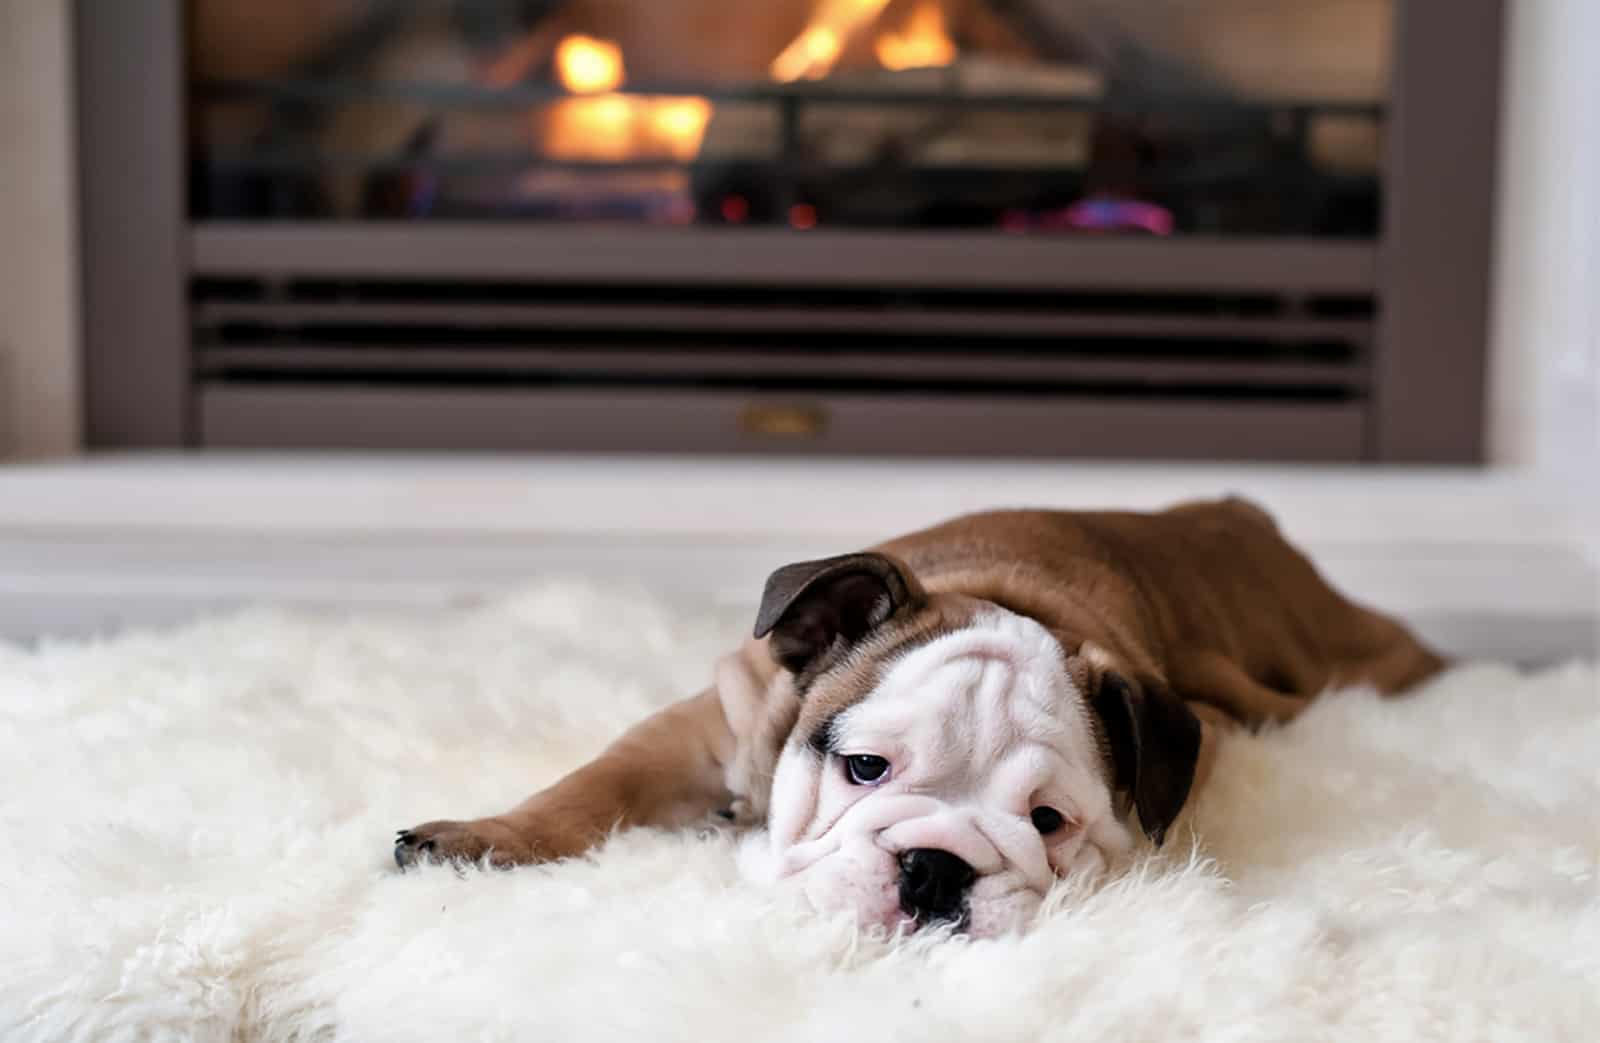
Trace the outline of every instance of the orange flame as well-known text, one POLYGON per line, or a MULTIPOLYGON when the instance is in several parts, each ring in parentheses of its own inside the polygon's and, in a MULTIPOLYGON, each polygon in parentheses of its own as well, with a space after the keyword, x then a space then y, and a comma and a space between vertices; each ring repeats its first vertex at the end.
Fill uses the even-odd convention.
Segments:
POLYGON ((612 42, 574 33, 562 39, 556 50, 556 66, 560 81, 569 91, 582 94, 598 93, 615 90, 623 84, 625 76, 621 50, 612 42))
POLYGON ((889 0, 820 0, 806 27, 771 63, 769 71, 777 81, 790 82, 802 79, 820 79, 831 71, 845 47, 858 32, 875 21, 889 0))
POLYGON ((656 148, 681 161, 693 160, 698 153, 713 110, 711 103, 706 98, 687 96, 646 99, 650 133, 656 148))
POLYGON ((639 97, 613 93, 625 83, 625 69, 620 49, 612 42, 575 34, 562 39, 556 49, 556 73, 565 89, 585 97, 565 99, 553 105, 544 137, 544 150, 556 158, 613 162, 663 155, 684 162, 697 156, 713 109, 708 99, 690 96, 639 97))
POLYGON ((956 46, 947 33, 943 10, 937 0, 924 0, 914 11, 902 30, 898 32, 885 32, 874 43, 874 53, 884 68, 894 71, 950 65, 956 55, 956 46))

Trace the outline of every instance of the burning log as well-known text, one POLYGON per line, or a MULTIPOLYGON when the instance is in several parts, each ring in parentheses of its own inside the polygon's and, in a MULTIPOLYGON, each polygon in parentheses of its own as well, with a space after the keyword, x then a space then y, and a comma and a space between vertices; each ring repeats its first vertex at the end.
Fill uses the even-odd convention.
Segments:
MULTIPOLYGON (((1034 166, 1071 169, 1087 160, 1092 114, 1080 108, 1010 110, 1000 99, 992 109, 970 103, 986 96, 1003 99, 1033 96, 1088 102, 1100 96, 1103 87, 1097 74, 1088 69, 962 56, 942 67, 836 73, 811 88, 823 92, 874 94, 902 92, 928 98, 926 102, 888 105, 816 103, 807 107, 799 129, 798 149, 803 162, 830 165, 859 165, 890 159, 908 165, 1034 166), (941 104, 941 97, 963 99, 960 105, 941 104)), ((706 163, 771 155, 778 148, 780 113, 771 105, 719 105, 705 133, 699 160, 706 163)))
MULTIPOLYGON (((1032 38, 1065 41, 1106 75, 1109 84, 1136 95, 1279 103, 1291 101, 1382 103, 1389 90, 1395 0, 1303 0, 1293 3, 1266 3, 1256 0, 1062 0, 1007 0, 1035 29, 1032 38)), ((1371 174, 1379 165, 1382 129, 1375 120, 1321 115, 1309 126, 1309 161, 1323 170, 1371 174)))

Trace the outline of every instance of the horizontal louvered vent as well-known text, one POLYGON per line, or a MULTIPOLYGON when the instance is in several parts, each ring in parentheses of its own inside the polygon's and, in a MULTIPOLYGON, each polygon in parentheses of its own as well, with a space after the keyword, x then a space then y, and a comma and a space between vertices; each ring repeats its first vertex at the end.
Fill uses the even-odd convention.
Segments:
POLYGON ((1061 394, 1147 398, 1346 401, 1362 398, 1375 309, 1371 296, 1293 296, 1265 293, 1021 292, 926 290, 568 285, 472 281, 204 279, 191 287, 198 374, 205 383, 471 387, 699 388, 833 392, 933 391, 943 394, 1061 394))

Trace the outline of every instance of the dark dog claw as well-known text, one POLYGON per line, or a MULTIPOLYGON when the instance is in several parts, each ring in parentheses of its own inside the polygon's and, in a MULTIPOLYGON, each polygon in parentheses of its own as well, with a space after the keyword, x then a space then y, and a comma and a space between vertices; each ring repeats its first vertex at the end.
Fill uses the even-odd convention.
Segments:
POLYGON ((397 836, 394 847, 394 857, 397 864, 403 871, 416 863, 419 851, 429 851, 434 847, 431 840, 419 844, 414 830, 399 830, 397 836))
POLYGON ((432 838, 418 842, 417 834, 412 830, 399 830, 393 851, 395 862, 403 871, 417 862, 420 854, 431 855, 436 846, 432 838))

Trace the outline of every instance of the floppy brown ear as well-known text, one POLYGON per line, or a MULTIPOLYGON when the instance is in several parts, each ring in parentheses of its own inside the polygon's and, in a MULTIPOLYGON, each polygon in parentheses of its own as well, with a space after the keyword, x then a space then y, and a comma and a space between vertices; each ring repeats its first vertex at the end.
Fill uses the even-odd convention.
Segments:
POLYGON ((1099 720, 1113 761, 1116 788, 1131 793, 1143 830, 1158 847, 1184 805, 1192 787, 1201 744, 1201 724, 1185 703, 1164 685, 1155 681, 1136 682, 1113 667, 1102 667, 1091 672, 1090 703, 1099 720))
POLYGON ((903 564, 880 553, 859 553, 783 566, 768 578, 754 628, 755 638, 772 636, 768 646, 776 663, 797 675, 829 652, 854 644, 903 607, 922 598, 923 589, 903 564))

